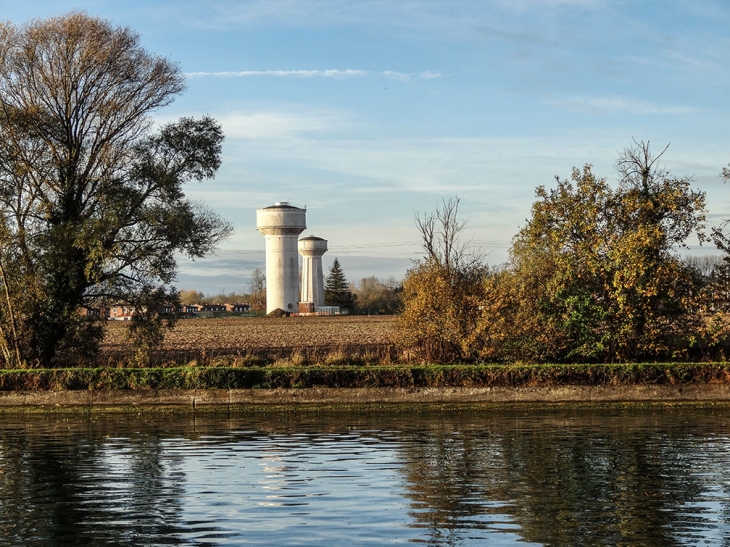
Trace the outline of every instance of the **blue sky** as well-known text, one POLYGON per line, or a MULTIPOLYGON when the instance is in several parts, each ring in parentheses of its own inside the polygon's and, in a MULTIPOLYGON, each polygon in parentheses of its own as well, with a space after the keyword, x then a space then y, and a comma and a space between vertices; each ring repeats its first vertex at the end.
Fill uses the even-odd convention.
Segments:
MULTIPOLYGON (((494 264, 505 262, 511 239, 529 215, 535 187, 570 175, 572 167, 592 163, 597 174, 615 181, 614 160, 633 139, 652 141, 657 151, 671 142, 663 164, 673 175, 694 177, 695 186, 707 192, 711 225, 730 216, 730 191, 717 175, 730 161, 729 105, 730 71, 730 4, 725 0, 323 0, 32 1, 0 0, 2 17, 17 23, 80 9, 138 31, 146 49, 176 61, 188 76, 187 92, 155 116, 160 123, 183 116, 209 114, 221 121, 226 135, 222 167, 215 180, 189 186, 188 195, 204 201, 235 225, 235 233, 212 257, 193 263, 182 260, 178 286, 211 293, 246 290, 251 270, 264 264, 264 239, 255 229, 255 209, 283 200, 308 208, 308 231, 329 241, 325 267, 337 256, 350 281, 371 275, 401 278, 420 253, 413 211, 432 211, 442 199, 458 195, 470 236, 494 264)), ((692 253, 706 254, 712 248, 693 248, 692 253)))

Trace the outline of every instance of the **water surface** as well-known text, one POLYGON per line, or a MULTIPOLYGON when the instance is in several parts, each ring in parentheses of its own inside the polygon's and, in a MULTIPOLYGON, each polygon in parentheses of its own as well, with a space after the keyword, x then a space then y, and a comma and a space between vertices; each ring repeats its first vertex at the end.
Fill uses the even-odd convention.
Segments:
POLYGON ((730 407, 706 407, 508 410, 466 409, 417 411, 395 408, 389 412, 186 413, 2 415, 0 426, 0 545, 49 546, 82 545, 378 545, 410 543, 436 545, 730 545, 730 407))

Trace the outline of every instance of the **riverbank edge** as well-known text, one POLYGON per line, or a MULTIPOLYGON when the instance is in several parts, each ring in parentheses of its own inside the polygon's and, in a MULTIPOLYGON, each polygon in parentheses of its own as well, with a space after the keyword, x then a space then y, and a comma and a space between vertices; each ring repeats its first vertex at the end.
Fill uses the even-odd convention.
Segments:
POLYGON ((94 409, 129 407, 171 407, 196 409, 210 407, 284 407, 316 405, 355 406, 402 404, 429 405, 459 405, 470 404, 485 405, 563 404, 644 403, 730 403, 730 384, 685 384, 681 385, 643 385, 589 386, 583 385, 495 387, 377 388, 337 388, 325 387, 278 389, 111 390, 72 390, 0 392, 0 409, 4 410, 37 408, 82 407, 94 409))

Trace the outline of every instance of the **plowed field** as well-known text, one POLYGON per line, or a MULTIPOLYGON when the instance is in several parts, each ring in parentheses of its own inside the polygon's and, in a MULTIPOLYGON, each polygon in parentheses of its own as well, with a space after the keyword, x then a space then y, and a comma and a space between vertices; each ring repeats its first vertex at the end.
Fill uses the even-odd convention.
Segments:
MULTIPOLYGON (((395 319, 391 316, 321 316, 317 317, 263 318, 225 318, 180 320, 172 331, 167 334, 162 347, 153 354, 158 359, 173 359, 177 361, 195 359, 207 360, 218 356, 245 357, 257 357, 267 359, 280 359, 297 355, 308 361, 321 361, 334 354, 360 356, 390 353, 394 345, 395 319)), ((132 351, 126 338, 126 323, 110 321, 102 352, 110 358, 123 359, 131 355, 132 351)))

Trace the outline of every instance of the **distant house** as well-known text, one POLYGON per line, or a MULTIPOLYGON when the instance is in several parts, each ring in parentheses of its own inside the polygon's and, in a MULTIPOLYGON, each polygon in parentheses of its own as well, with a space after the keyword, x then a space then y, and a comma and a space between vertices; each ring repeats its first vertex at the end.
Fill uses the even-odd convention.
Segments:
POLYGON ((341 306, 320 306, 322 307, 317 307, 315 311, 317 315, 339 315, 342 313, 340 307, 341 306))
POLYGON ((165 315, 171 315, 174 313, 175 309, 176 308, 172 305, 160 305, 158 311, 159 313, 165 315))
MULTIPOLYGON (((177 314, 182 317, 213 317, 213 314, 222 313, 240 313, 249 312, 251 308, 250 304, 244 303, 238 303, 234 304, 196 304, 182 305, 177 308, 177 314)), ((98 317, 102 313, 110 320, 117 320, 122 321, 131 320, 135 313, 135 307, 123 304, 119 304, 106 309, 102 312, 97 309, 83 309, 78 312, 89 316, 98 317)), ((155 309, 159 313, 165 315, 170 315, 175 312, 175 308, 171 305, 161 305, 155 309)))
POLYGON ((136 307, 122 304, 117 304, 119 305, 114 305, 109 308, 109 314, 108 319, 113 320, 124 321, 131 320, 135 313, 135 308, 136 307))
MULTIPOLYGON (((108 308, 107 319, 112 320, 123 320, 121 321, 131 320, 137 312, 137 310, 134 306, 123 304, 118 304, 108 308)), ((168 304, 163 304, 153 308, 156 312, 162 315, 172 315, 175 311, 175 306, 168 304)), ((142 312, 146 312, 147 308, 142 308, 142 312)))
POLYGON ((82 316, 91 319, 101 319, 103 316, 105 319, 108 314, 108 310, 100 308, 92 307, 80 307, 78 313, 82 316))
POLYGON ((200 311, 205 312, 223 312, 227 311, 226 309, 226 305, 218 304, 204 304, 200 310, 200 311))
POLYGON ((197 305, 184 305, 179 308, 179 312, 181 315, 188 316, 192 316, 196 315, 199 311, 199 306, 197 305))

